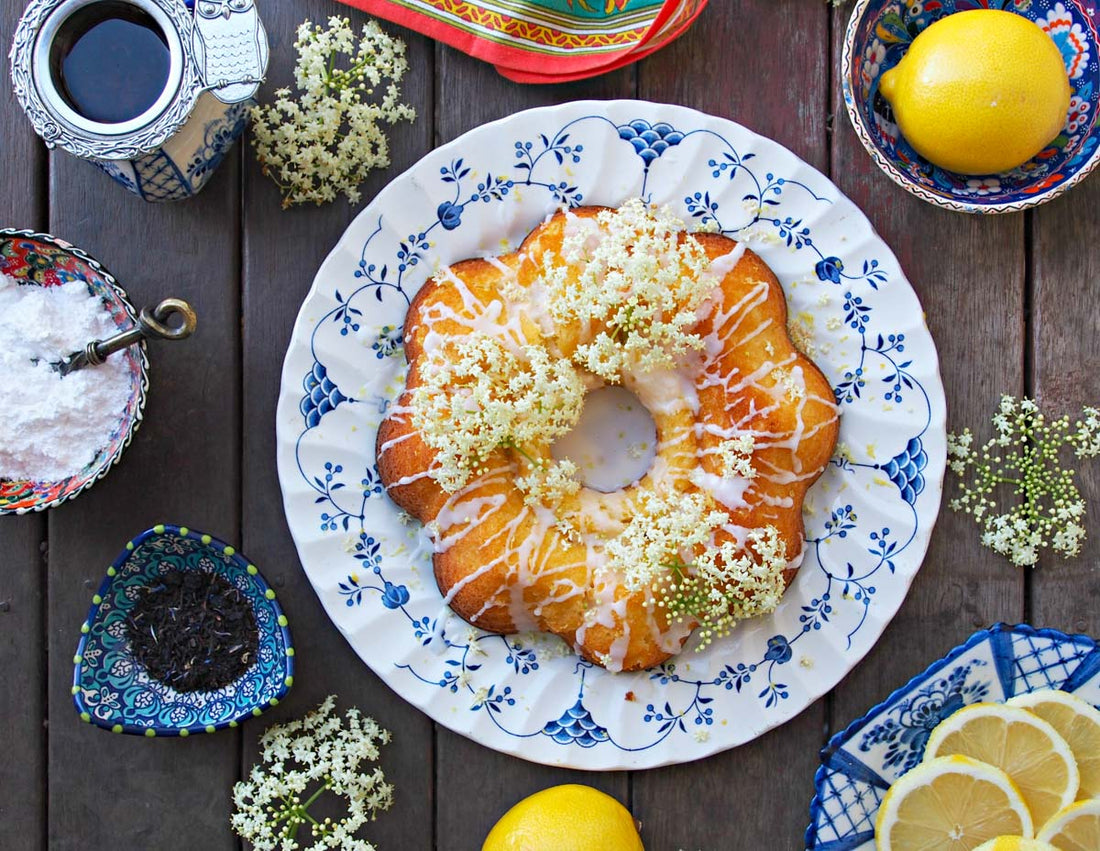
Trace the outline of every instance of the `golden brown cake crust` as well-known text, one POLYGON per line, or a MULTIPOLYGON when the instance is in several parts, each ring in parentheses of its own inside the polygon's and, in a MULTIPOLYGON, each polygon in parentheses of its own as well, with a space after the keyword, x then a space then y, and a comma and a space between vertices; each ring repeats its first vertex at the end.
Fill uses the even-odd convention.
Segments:
MULTIPOLYGON (((513 449, 494 449, 482 473, 455 494, 447 494, 429 474, 436 455, 413 425, 410 407, 428 334, 457 338, 486 328, 509 286, 528 284, 544 251, 560 251, 567 215, 559 212, 535 229, 516 252, 490 260, 472 259, 453 264, 425 283, 412 302, 405 322, 406 388, 379 429, 376 449, 381 480, 395 503, 432 530, 434 574, 448 604, 461 617, 480 628, 502 634, 533 628, 558 634, 586 658, 626 671, 657 665, 679 650, 692 625, 669 624, 659 609, 645 605, 647 593, 631 592, 592 564, 599 561, 599 535, 587 535, 581 543, 564 536, 545 512, 528 506, 515 482, 519 467, 513 449)), ((635 485, 610 498, 582 489, 579 506, 594 505, 602 523, 627 523, 642 493, 660 486, 690 493, 700 489, 689 480, 694 469, 720 476, 713 447, 733 430, 761 435, 751 461, 757 474, 744 496, 746 505, 724 506, 731 528, 776 527, 794 564, 786 578, 792 579, 803 547, 802 503, 805 493, 824 469, 835 445, 839 425, 831 387, 815 365, 793 347, 786 329, 786 300, 776 277, 757 255, 745 249, 711 297, 713 303, 694 331, 718 349, 685 368, 697 394, 697 410, 652 411, 659 431, 661 480, 653 469, 635 485)), ((522 318, 522 341, 545 345, 559 356, 571 353, 584 329, 565 327, 548 339, 534 318, 522 318)), ((700 233, 685 237, 699 241, 711 262, 738 256, 737 243, 721 235, 700 233)), ((571 210, 568 216, 594 217, 602 207, 571 210)), ((623 382, 644 401, 647 388, 623 382)), ((731 536, 719 529, 717 544, 731 536)))

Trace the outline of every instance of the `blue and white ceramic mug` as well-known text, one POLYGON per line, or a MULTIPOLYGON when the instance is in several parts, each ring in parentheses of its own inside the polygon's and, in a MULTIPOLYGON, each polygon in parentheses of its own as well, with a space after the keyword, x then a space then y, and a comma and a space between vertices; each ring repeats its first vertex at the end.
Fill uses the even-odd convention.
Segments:
POLYGON ((31 0, 17 28, 10 54, 12 79, 17 98, 47 146, 61 148, 96 165, 123 186, 148 201, 179 200, 197 194, 245 127, 248 112, 267 67, 269 43, 252 0, 31 0), (169 51, 165 86, 154 102, 138 116, 115 123, 93 120, 75 110, 60 90, 54 44, 67 21, 78 13, 87 15, 91 6, 104 3, 129 5, 152 20, 169 51))

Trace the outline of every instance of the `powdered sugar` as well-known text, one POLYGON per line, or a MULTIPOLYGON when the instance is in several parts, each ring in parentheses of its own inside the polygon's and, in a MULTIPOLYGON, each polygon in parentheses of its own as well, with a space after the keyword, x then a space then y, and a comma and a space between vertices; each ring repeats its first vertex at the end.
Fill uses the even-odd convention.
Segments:
POLYGON ((0 478, 58 481, 80 473, 111 442, 112 434, 119 429, 131 390, 131 378, 125 357, 119 353, 98 366, 84 368, 63 378, 49 366, 94 339, 102 339, 118 331, 101 300, 91 295, 85 282, 77 281, 49 287, 22 284, 0 273, 0 411, 4 412, 0 437, 0 478))

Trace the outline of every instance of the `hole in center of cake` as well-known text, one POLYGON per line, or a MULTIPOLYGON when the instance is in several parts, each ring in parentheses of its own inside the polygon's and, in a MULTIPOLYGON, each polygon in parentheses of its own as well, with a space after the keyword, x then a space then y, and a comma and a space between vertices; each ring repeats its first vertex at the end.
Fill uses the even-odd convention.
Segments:
POLYGON ((550 452, 556 460, 570 459, 578 467, 577 477, 584 486, 603 493, 612 493, 634 484, 648 472, 656 455, 657 445, 656 425, 650 412, 634 394, 621 386, 604 386, 586 394, 580 418, 575 428, 554 443, 550 452))

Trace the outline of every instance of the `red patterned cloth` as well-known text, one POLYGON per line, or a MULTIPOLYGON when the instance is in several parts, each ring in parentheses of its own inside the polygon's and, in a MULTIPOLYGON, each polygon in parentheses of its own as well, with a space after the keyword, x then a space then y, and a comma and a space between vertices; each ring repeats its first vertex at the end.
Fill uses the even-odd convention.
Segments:
POLYGON ((706 4, 707 0, 343 0, 373 15, 398 23, 493 64, 502 75, 517 82, 536 83, 564 82, 598 75, 633 62, 662 47, 684 32, 706 4))

